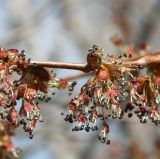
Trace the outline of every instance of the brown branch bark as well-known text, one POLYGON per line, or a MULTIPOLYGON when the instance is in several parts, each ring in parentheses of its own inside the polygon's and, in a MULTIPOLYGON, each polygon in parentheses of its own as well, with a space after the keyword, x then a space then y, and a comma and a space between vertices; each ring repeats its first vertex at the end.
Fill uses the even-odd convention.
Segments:
POLYGON ((82 78, 93 75, 94 73, 95 72, 91 72, 89 73, 82 73, 74 75, 71 75, 63 78, 62 76, 62 79, 69 81, 70 80, 74 80, 82 78))
POLYGON ((156 55, 147 55, 137 60, 133 61, 127 61, 122 64, 127 65, 138 65, 144 67, 148 66, 146 65, 154 64, 158 64, 159 63, 160 65, 160 55, 158 54, 156 55))
POLYGON ((81 64, 67 63, 59 62, 55 62, 47 61, 49 62, 37 61, 32 61, 27 65, 33 65, 45 67, 50 68, 55 68, 68 69, 77 70, 85 72, 89 72, 90 70, 88 69, 88 65, 86 64, 81 64))
MULTIPOLYGON (((78 64, 70 63, 56 62, 48 61, 50 62, 36 61, 31 61, 31 62, 27 64, 29 65, 33 65, 45 67, 50 68, 54 68, 67 69, 78 70, 86 73, 89 72, 93 71, 93 69, 92 71, 88 64, 78 64)), ((129 60, 123 62, 123 65, 126 66, 138 65, 139 66, 146 67, 147 65, 160 63, 160 50, 159 50, 152 52, 148 53, 145 55, 141 55, 138 57, 129 59, 129 60)), ((108 65, 112 65, 112 63, 105 61, 107 62, 103 62, 108 65)))

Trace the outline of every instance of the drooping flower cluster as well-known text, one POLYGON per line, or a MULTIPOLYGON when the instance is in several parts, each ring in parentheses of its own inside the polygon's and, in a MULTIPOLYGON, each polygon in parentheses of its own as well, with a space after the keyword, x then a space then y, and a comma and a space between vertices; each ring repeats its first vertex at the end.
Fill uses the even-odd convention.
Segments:
MULTIPOLYGON (((35 128, 37 121, 42 122, 43 120, 38 104, 39 104, 38 100, 43 100, 47 102, 51 99, 51 95, 49 91, 49 87, 53 88, 54 87, 59 89, 63 89, 68 88, 71 94, 76 83, 70 83, 65 80, 60 79, 60 80, 55 79, 54 73, 50 72, 46 69, 40 66, 36 66, 35 64, 30 64, 30 59, 26 61, 26 57, 23 49, 20 53, 17 49, 12 49, 6 50, 1 48, 0 51, 0 117, 3 119, 8 120, 9 124, 11 124, 14 128, 22 125, 24 131, 29 133, 30 138, 34 137, 33 136, 33 129, 35 128), (14 80, 14 76, 12 76, 12 73, 16 73, 20 76, 15 76, 19 79, 14 80), (19 99, 22 104, 16 104, 19 99)), ((10 152, 10 148, 13 150, 15 149, 11 147, 6 147, 5 150, 10 152)), ((3 140, 3 136, 0 135, 0 140, 3 140)), ((7 140, 8 143, 8 139, 7 140)))
POLYGON ((111 118, 114 119, 122 119, 124 114, 128 114, 129 118, 133 116, 133 111, 141 121, 139 122, 145 123, 149 119, 156 124, 160 124, 160 114, 159 110, 160 102, 160 79, 157 72, 157 67, 148 66, 148 69, 152 70, 152 75, 144 76, 138 76, 138 73, 141 67, 137 65, 133 65, 125 64, 125 61, 129 60, 133 55, 127 53, 123 53, 120 55, 108 55, 105 59, 103 56, 103 50, 94 45, 90 50, 87 58, 88 66, 95 72, 95 76, 89 80, 82 86, 81 91, 76 97, 72 98, 68 105, 69 113, 66 115, 65 120, 71 123, 75 122, 75 127, 71 130, 76 131, 84 130, 88 132, 91 131, 98 130, 98 127, 96 123, 97 119, 102 119, 102 129, 98 135, 98 139, 103 143, 109 144, 111 140, 108 140, 109 127, 106 121, 111 118))
POLYGON ((29 62, 25 60, 25 53, 24 51, 20 52, 16 49, 5 50, 1 48, 0 53, 0 80, 1 84, 0 89, 0 115, 2 119, 6 119, 15 127, 19 126, 19 124, 22 124, 25 131, 29 133, 31 137, 33 134, 33 128, 34 128, 37 121, 42 121, 42 119, 38 105, 35 102, 37 91, 46 91, 47 87, 47 83, 50 79, 50 75, 49 74, 44 68, 39 68, 31 66, 29 68, 26 63, 29 62), (12 81, 10 75, 14 72, 15 72, 20 75, 20 79, 12 81), (17 105, 17 101, 18 99, 22 99, 22 104, 19 111, 16 107, 17 105), (44 79, 43 75, 37 73, 36 70, 40 70, 43 74, 44 73, 46 77, 44 79))

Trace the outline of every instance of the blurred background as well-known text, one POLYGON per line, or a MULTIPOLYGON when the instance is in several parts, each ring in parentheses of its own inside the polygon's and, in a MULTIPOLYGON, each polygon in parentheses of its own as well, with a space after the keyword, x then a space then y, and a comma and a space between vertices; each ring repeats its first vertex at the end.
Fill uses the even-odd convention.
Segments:
MULTIPOLYGON (((65 62, 85 63, 87 51, 94 43, 105 50, 105 53, 114 53, 118 50, 111 43, 110 39, 115 33, 124 39, 126 43, 136 46, 144 42, 148 44, 152 50, 160 48, 159 36, 160 34, 160 0, 83 0, 0 0, 0 46, 7 48, 17 48, 20 50, 24 49, 28 58, 30 57, 34 60, 41 60, 45 61, 49 60, 65 62)), ((111 145, 107 146, 100 143, 97 139, 95 133, 71 132, 71 125, 65 122, 60 114, 66 111, 66 104, 71 98, 66 91, 57 91, 51 102, 47 104, 42 102, 40 106, 45 122, 36 127, 34 139, 30 140, 27 134, 23 133, 21 127, 17 130, 16 135, 13 139, 16 146, 23 150, 21 159, 91 159, 160 159, 160 132, 159 128, 150 123, 146 124, 140 124, 137 118, 130 119, 122 121, 110 121, 110 132, 109 137, 111 140, 111 145)), ((67 77, 74 74, 78 74, 78 71, 62 70, 55 70, 59 78, 67 77)), ((72 95, 76 95, 82 85, 88 78, 77 79, 78 84, 72 95)))

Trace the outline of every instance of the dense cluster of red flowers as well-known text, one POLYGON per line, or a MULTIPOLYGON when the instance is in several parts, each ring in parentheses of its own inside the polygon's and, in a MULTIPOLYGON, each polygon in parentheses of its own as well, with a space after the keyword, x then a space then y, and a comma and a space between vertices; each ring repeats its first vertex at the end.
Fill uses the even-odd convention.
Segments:
MULTIPOLYGON (((98 130, 97 121, 98 119, 102 120, 102 128, 100 132, 97 136, 99 140, 103 143, 110 144, 110 140, 108 139, 109 127, 107 123, 107 119, 122 119, 125 114, 128 114, 129 118, 133 116, 133 112, 139 118, 141 123, 145 123, 149 118, 156 125, 160 123, 160 114, 159 110, 160 102, 160 78, 158 70, 158 66, 148 65, 147 70, 148 68, 146 76, 142 76, 138 73, 142 67, 135 65, 124 65, 125 61, 129 61, 134 55, 132 48, 127 48, 126 53, 123 53, 119 55, 109 55, 104 58, 103 55, 103 50, 94 45, 89 51, 87 59, 88 64, 91 69, 95 72, 95 76, 89 80, 83 85, 79 94, 73 98, 71 100, 68 105, 69 113, 66 115, 65 120, 71 123, 75 122, 75 127, 71 130, 76 131, 84 130, 88 132, 98 130)), ((119 46, 121 41, 115 43, 119 46)))
POLYGON ((0 54, 0 80, 1 84, 0 89, 0 115, 2 119, 6 119, 15 127, 19 126, 20 124, 23 125, 23 129, 30 134, 31 138, 33 134, 33 128, 34 128, 37 121, 43 121, 38 104, 35 100, 37 96, 38 91, 43 91, 44 93, 47 89, 47 83, 50 79, 50 74, 43 68, 39 68, 32 66, 28 67, 25 58, 25 54, 23 50, 20 54, 18 50, 14 49, 7 50, 1 49, 0 54), (13 80, 10 76, 14 72, 15 72, 19 75, 20 75, 18 80, 13 80), (17 109, 16 108, 17 104, 17 100, 20 100, 18 99, 22 99, 22 103, 19 110, 17 109), (36 72, 38 69, 43 72, 43 75, 39 74, 36 72), (42 77, 43 81, 41 82, 40 80, 42 77))
MULTIPOLYGON (((23 50, 20 52, 16 49, 12 49, 6 50, 1 48, 0 51, 0 116, 3 120, 8 122, 8 128, 10 125, 13 129, 21 125, 22 125, 24 131, 29 133, 30 138, 34 137, 33 136, 33 130, 37 122, 43 122, 43 118, 40 112, 40 109, 38 105, 38 100, 43 100, 47 102, 51 99, 51 95, 48 92, 49 87, 55 87, 59 89, 64 89, 68 87, 72 92, 75 83, 69 83, 65 80, 58 80, 54 78, 54 74, 50 72, 46 69, 42 67, 34 65, 29 65, 31 59, 26 60, 25 52, 23 50), (12 73, 17 73, 15 81, 14 79, 14 74, 12 73), (21 104, 17 104, 17 100, 20 100, 21 104)), ((5 131, 2 131, 3 136, 0 135, 0 145, 3 149, 0 148, 0 154, 5 151, 11 153, 9 152, 14 152, 11 154, 16 154, 16 150, 12 145, 10 141, 10 135, 11 137, 10 129, 6 129, 6 123, 0 121, 0 133, 1 135, 1 129, 5 131)), ((16 155, 12 156, 16 158, 16 155)))

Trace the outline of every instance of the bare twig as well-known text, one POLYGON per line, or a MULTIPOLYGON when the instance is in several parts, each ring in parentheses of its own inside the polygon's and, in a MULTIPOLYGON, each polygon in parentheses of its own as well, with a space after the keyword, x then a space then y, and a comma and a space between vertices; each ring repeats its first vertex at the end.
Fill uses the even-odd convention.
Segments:
POLYGON ((69 81, 69 80, 73 80, 86 77, 94 74, 94 72, 89 72, 91 73, 82 73, 74 75, 72 75, 62 78, 63 79, 69 81))
MULTIPOLYGON (((51 61, 47 62, 39 61, 32 61, 27 65, 32 65, 41 66, 49 68, 53 68, 68 69, 83 71, 83 72, 87 73, 92 71, 89 66, 88 64, 77 64, 71 63, 55 62, 51 61)), ((147 67, 145 66, 155 63, 160 63, 160 50, 156 50, 158 51, 151 52, 145 55, 141 55, 133 60, 132 58, 129 60, 123 62, 124 67, 125 66, 134 65, 138 65, 143 67, 147 67)), ((108 62, 103 62, 108 65, 112 65, 112 63, 108 62)))
POLYGON ((156 55, 147 55, 137 60, 133 61, 127 61, 122 64, 127 65, 138 65, 144 67, 148 66, 146 65, 154 64, 158 64, 159 63, 160 65, 160 55, 158 54, 156 55))
POLYGON ((88 69, 88 65, 86 64, 77 64, 69 63, 55 62, 50 62, 36 61, 32 61, 27 65, 33 65, 33 64, 37 66, 41 66, 49 68, 55 68, 68 69, 77 70, 85 72, 89 72, 90 70, 88 69))

